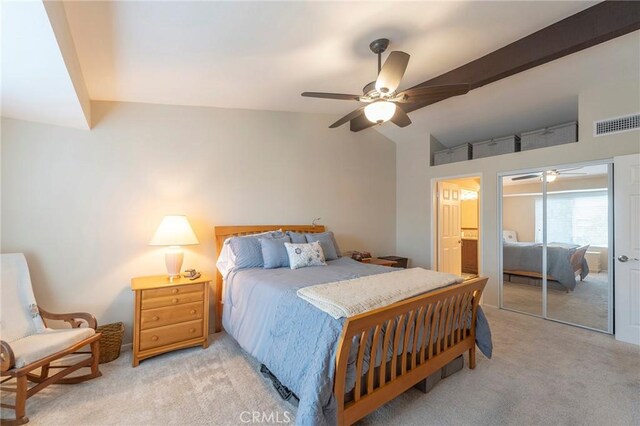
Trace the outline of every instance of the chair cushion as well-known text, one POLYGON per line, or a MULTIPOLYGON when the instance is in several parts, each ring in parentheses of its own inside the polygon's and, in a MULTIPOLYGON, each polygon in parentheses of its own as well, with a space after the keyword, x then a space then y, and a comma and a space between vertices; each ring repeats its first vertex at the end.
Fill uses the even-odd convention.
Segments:
POLYGON ((26 259, 23 253, 1 254, 1 305, 0 330, 2 339, 10 343, 21 338, 44 331, 45 327, 38 311, 36 302, 33 292, 26 259))
POLYGON ((94 335, 96 330, 90 328, 76 328, 72 329, 46 329, 41 333, 30 335, 14 341, 9 344, 14 353, 16 362, 14 367, 21 368, 63 350, 67 349, 77 343, 94 335))

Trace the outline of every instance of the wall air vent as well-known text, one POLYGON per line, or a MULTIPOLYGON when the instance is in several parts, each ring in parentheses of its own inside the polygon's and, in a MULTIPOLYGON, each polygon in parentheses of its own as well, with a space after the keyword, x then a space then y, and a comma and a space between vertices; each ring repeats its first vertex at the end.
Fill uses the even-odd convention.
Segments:
POLYGON ((596 121, 594 123, 594 137, 600 136, 636 130, 640 129, 640 114, 631 114, 631 115, 596 121))

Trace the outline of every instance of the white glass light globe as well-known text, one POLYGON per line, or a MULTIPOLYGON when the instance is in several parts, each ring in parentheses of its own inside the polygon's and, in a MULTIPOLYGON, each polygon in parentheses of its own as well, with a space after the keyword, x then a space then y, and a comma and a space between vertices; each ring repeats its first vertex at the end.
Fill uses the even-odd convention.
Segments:
POLYGON ((385 122, 391 119, 395 113, 396 109, 395 103, 387 101, 377 101, 367 105, 364 110, 365 115, 368 120, 374 123, 380 124, 385 122))

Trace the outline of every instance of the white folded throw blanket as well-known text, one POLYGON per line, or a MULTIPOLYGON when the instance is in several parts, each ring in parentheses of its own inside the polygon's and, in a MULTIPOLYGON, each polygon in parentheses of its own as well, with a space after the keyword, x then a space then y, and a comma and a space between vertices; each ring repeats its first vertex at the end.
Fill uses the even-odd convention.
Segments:
POLYGON ((387 306, 399 301, 442 287, 453 284, 462 282, 463 278, 456 275, 428 270, 421 268, 413 268, 409 269, 401 269, 396 271, 341 281, 310 286, 297 290, 297 295, 336 319, 343 317, 351 317, 375 309, 387 306))

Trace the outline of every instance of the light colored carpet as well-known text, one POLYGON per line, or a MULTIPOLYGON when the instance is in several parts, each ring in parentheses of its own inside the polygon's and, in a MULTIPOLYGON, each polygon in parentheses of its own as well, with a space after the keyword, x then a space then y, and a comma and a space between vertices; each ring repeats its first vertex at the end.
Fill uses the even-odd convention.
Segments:
MULTIPOLYGON (((476 370, 466 368, 442 381, 428 395, 412 389, 364 419, 363 424, 380 425, 399 424, 462 425, 623 425, 640 424, 640 348, 613 340, 610 336, 507 311, 485 308, 494 333, 494 358, 489 360, 479 355, 476 370)), ((124 353, 117 361, 102 365, 103 377, 80 385, 52 386, 28 401, 28 414, 33 425, 222 425, 243 424, 242 412, 266 413, 264 424, 281 422, 294 417, 296 409, 280 399, 270 383, 258 371, 259 365, 239 348, 233 339, 223 333, 212 337, 212 345, 206 350, 195 348, 164 355, 144 361, 135 369, 130 366, 130 353, 124 353)))
MULTIPOLYGON (((606 331, 608 322, 608 278, 606 272, 588 274, 584 281, 578 281, 575 290, 568 293, 564 290, 550 287, 548 291, 548 317, 601 330, 606 331)), ((535 285, 505 281, 503 289, 503 298, 504 306, 518 311, 542 315, 542 285, 535 285)), ((517 278, 525 282, 527 278, 513 277, 514 282, 517 278)))

